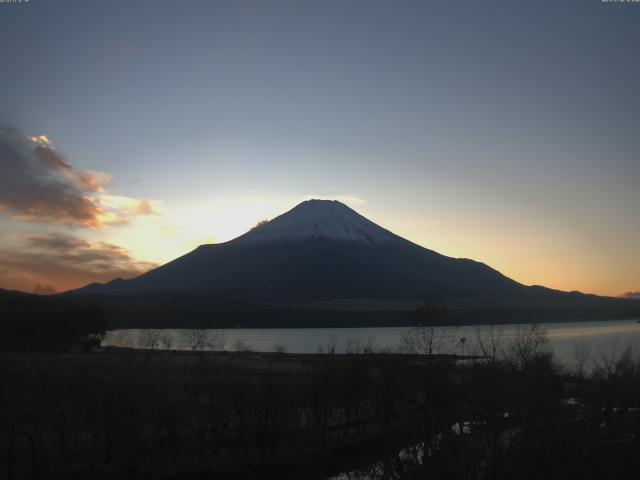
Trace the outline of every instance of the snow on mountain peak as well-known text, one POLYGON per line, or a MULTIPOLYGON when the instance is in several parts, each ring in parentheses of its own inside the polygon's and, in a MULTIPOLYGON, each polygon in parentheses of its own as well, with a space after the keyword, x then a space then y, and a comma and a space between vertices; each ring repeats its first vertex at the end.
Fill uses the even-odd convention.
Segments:
POLYGON ((298 241, 322 238, 338 241, 356 242, 370 244, 382 244, 399 241, 400 237, 377 225, 340 202, 335 200, 309 200, 301 203, 287 212, 237 238, 234 242, 246 244, 286 241, 298 241))

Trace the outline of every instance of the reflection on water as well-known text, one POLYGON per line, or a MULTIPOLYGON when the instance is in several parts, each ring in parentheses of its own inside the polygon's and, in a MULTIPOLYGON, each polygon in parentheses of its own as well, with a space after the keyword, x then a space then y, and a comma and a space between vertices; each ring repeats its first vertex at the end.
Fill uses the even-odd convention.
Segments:
POLYGON ((434 437, 428 446, 424 441, 402 449, 393 455, 379 461, 363 466, 351 471, 341 473, 335 476, 330 477, 326 480, 371 480, 398 479, 415 470, 422 465, 425 458, 435 455, 440 446, 443 436, 439 434, 434 437))
MULTIPOLYGON (((410 329, 397 327, 378 327, 372 328, 248 329, 189 330, 183 329, 150 330, 138 329, 123 329, 108 332, 103 342, 103 346, 115 346, 137 348, 157 348, 183 350, 226 350, 283 351, 291 353, 312 353, 332 351, 339 353, 347 351, 396 351, 400 347, 402 336, 410 329)), ((635 320, 605 321, 550 323, 539 325, 546 333, 557 360, 567 364, 583 363, 587 368, 597 361, 620 354, 627 348, 636 349, 640 342, 640 324, 635 320)), ((526 325, 505 325, 492 328, 484 326, 444 327, 438 329, 437 334, 444 340, 438 343, 437 353, 478 354, 477 341, 492 333, 499 348, 504 347, 519 334, 527 334, 531 327, 526 325)))

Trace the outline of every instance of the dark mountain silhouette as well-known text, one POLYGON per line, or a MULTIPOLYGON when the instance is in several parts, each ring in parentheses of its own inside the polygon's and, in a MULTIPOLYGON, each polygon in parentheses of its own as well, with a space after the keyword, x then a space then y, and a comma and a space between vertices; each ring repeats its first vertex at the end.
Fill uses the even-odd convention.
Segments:
POLYGON ((524 286, 484 264, 472 260, 447 257, 408 241, 379 226, 337 201, 310 200, 228 242, 202 246, 175 260, 130 280, 117 279, 105 284, 93 284, 65 294, 82 297, 83 301, 102 305, 113 327, 304 327, 405 325, 413 323, 416 306, 425 299, 443 298, 448 308, 448 323, 564 321, 570 319, 636 317, 640 312, 640 302, 571 292, 563 292, 539 286, 524 286))
POLYGON ((420 298, 436 296, 512 295, 523 292, 525 287, 484 264, 472 260, 447 257, 408 241, 375 224, 340 202, 320 200, 311 200, 302 203, 291 210, 229 242, 203 246, 173 261, 130 280, 117 279, 104 285, 92 284, 76 292, 81 293, 128 294, 158 291, 175 291, 214 294, 218 296, 263 303, 311 301, 352 298, 420 298))

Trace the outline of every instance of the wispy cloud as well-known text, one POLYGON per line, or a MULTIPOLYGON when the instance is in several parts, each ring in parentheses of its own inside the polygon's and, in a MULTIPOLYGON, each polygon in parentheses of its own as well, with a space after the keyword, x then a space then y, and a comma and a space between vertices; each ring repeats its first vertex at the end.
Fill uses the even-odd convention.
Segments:
POLYGON ((59 153, 46 135, 28 136, 15 130, 3 128, 0 131, 0 211, 8 212, 14 220, 73 225, 94 228, 100 228, 106 225, 128 223, 134 216, 154 214, 153 202, 147 200, 106 194, 106 188, 112 181, 111 176, 103 172, 77 170, 59 153))
POLYGON ((366 204, 367 200, 362 198, 355 195, 345 194, 338 194, 336 195, 308 195, 303 198, 303 200, 309 200, 313 199, 322 200, 336 200, 351 206, 357 207, 366 204))
POLYGON ((95 281, 107 281, 117 277, 128 278, 138 275, 156 266, 154 263, 138 261, 126 250, 109 242, 92 242, 67 234, 49 233, 24 237, 21 244, 16 248, 0 250, 0 285, 9 285, 24 290, 32 290, 34 286, 41 282, 54 285, 61 290, 77 287, 95 281))

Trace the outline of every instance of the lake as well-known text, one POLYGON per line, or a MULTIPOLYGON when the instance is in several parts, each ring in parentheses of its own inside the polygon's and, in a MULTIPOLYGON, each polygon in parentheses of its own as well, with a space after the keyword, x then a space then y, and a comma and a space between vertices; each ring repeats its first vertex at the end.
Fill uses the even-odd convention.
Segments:
MULTIPOLYGON (((376 351, 398 351, 408 327, 376 327, 371 328, 316 328, 294 329, 221 329, 196 331, 181 329, 148 330, 140 329, 124 329, 109 331, 102 342, 103 346, 114 346, 136 348, 166 348, 180 350, 191 350, 194 346, 199 350, 213 349, 265 351, 285 351, 291 353, 310 353, 325 352, 333 348, 336 353, 356 350, 361 351, 366 348, 376 351)), ((537 326, 544 330, 557 360, 568 365, 574 365, 579 358, 585 359, 587 367, 619 355, 629 346, 636 354, 640 345, 640 324, 635 320, 617 320, 556 323, 542 323, 537 326)), ((438 327, 436 334, 439 340, 435 352, 440 353, 472 354, 478 352, 477 338, 486 338, 490 327, 480 326, 438 327)), ((532 326, 508 324, 494 327, 494 335, 498 340, 499 347, 504 348, 519 334, 528 334, 532 326)))

